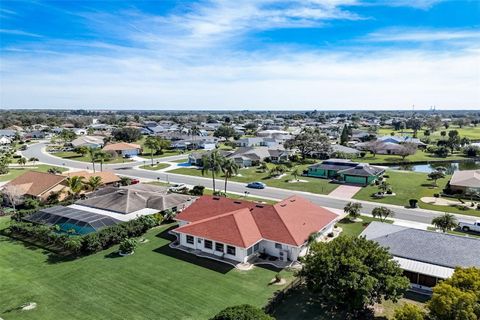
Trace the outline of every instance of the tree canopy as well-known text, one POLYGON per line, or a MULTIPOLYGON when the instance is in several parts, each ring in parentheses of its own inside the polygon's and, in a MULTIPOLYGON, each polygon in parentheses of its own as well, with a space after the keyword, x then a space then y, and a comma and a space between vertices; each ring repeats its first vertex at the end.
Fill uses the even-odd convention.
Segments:
POLYGON ((368 240, 363 237, 357 238, 349 236, 342 236, 328 243, 319 242, 312 244, 311 249, 304 259, 304 267, 300 274, 305 278, 308 289, 326 303, 337 308, 342 308, 352 314, 364 311, 370 306, 379 302, 383 299, 397 301, 409 287, 409 280, 403 276, 398 263, 394 261, 387 249, 381 247, 378 243, 368 240))
POLYGON ((324 153, 328 154, 331 150, 331 145, 327 137, 323 134, 317 129, 305 128, 302 132, 291 139, 287 140, 284 145, 286 149, 298 149, 303 159, 305 159, 309 154, 314 152, 319 153, 324 153))

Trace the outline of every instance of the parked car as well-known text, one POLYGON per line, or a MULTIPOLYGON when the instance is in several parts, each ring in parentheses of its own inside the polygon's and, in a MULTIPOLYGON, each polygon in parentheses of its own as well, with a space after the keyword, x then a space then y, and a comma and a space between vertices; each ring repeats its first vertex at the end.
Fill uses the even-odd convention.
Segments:
POLYGON ((141 182, 139 181, 141 180, 137 179, 133 178, 135 179, 131 179, 131 184, 134 185, 132 184, 137 184, 141 182))
POLYGON ((473 222, 475 223, 461 222, 459 224, 459 228, 464 231, 469 232, 467 231, 472 231, 479 232, 480 234, 480 220, 478 221, 473 222))
POLYGON ((133 157, 132 155, 128 154, 127 153, 124 157, 124 158, 129 159, 133 157))
POLYGON ((186 188, 187 188, 186 184, 181 183, 179 184, 173 184, 173 185, 169 187, 169 191, 180 191, 186 188))
POLYGON ((20 149, 22 151, 23 151, 27 150, 28 146, 28 145, 25 144, 21 146, 20 149))
POLYGON ((258 182, 258 181, 256 182, 252 182, 247 185, 248 188, 259 189, 263 189, 267 186, 262 182, 258 182))

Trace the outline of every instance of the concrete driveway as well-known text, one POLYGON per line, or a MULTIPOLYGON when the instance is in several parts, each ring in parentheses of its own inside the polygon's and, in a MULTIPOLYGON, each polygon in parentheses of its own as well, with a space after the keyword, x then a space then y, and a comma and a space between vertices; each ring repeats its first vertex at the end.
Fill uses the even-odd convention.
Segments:
POLYGON ((345 185, 341 185, 332 191, 329 195, 330 196, 343 199, 351 199, 356 193, 360 191, 362 187, 358 186, 345 185))

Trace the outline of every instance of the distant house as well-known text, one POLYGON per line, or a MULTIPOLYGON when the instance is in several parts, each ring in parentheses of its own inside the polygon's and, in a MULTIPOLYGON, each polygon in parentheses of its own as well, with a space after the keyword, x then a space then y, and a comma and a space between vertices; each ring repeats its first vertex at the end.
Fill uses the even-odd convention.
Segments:
POLYGON ((234 159, 237 164, 241 167, 248 167, 258 165, 262 161, 267 160, 267 159, 274 163, 287 162, 289 157, 289 152, 285 150, 281 149, 270 149, 267 147, 240 147, 227 157, 234 159))
POLYGON ((137 144, 121 142, 119 143, 114 143, 105 145, 102 150, 107 151, 113 151, 117 153, 119 155, 123 157, 130 156, 136 156, 140 154, 141 152, 141 146, 137 144))
POLYGON ((9 144, 12 142, 12 139, 8 137, 4 136, 0 136, 0 145, 4 145, 9 144))
POLYGON ((433 287, 440 281, 451 277, 456 267, 480 267, 480 240, 475 238, 428 231, 409 228, 401 226, 377 222, 372 222, 360 235, 376 242, 387 249, 392 255, 394 260, 398 262, 400 266, 404 271, 404 275, 409 279, 413 287, 424 289, 428 289, 433 287))
POLYGON ((46 133, 43 131, 38 130, 34 130, 29 132, 25 135, 25 138, 30 139, 44 139, 46 137, 46 133))
POLYGON ((83 147, 93 148, 97 149, 98 148, 102 148, 104 144, 104 137, 100 136, 80 136, 72 141, 71 143, 74 148, 83 147))
POLYGON ((426 147, 427 145, 419 140, 418 138, 414 138, 406 136, 405 137, 391 136, 384 136, 377 139, 379 140, 386 143, 391 143, 398 144, 411 143, 416 145, 417 147, 422 148, 426 147))
POLYGON ((40 200, 45 200, 51 194, 57 192, 62 193, 68 189, 65 183, 66 178, 65 176, 33 171, 27 171, 9 182, 2 188, 13 188, 19 196, 36 198, 40 200))
POLYGON ((16 131, 14 130, 4 129, 0 129, 0 137, 13 138, 16 136, 16 131))
MULTIPOLYGON (((203 165, 202 160, 203 156, 207 156, 211 154, 214 150, 210 150, 208 151, 204 151, 192 152, 189 154, 188 161, 189 164, 197 166, 201 166, 203 165)), ((218 150, 219 154, 225 157, 229 156, 232 152, 230 151, 222 150, 218 150)))
POLYGON ((352 158, 360 156, 361 151, 357 149, 345 146, 338 144, 332 144, 331 146, 331 150, 328 152, 316 152, 314 151, 309 153, 309 156, 314 158, 325 159, 331 158, 337 156, 337 154, 345 154, 350 157, 352 158))
POLYGON ((249 137, 247 138, 242 138, 235 141, 236 146, 239 147, 252 147, 259 146, 262 144, 263 140, 263 138, 259 137, 249 137))
POLYGON ((76 176, 84 178, 84 182, 88 181, 91 177, 100 177, 101 179, 101 185, 103 186, 108 185, 112 185, 116 184, 120 182, 120 178, 114 173, 110 171, 105 171, 93 173, 91 173, 87 171, 75 171, 77 172, 72 172, 61 174, 67 177, 71 177, 76 176))
POLYGON ((85 135, 87 134, 87 130, 83 128, 73 128, 71 129, 76 135, 80 136, 85 135))
POLYGON ((317 164, 309 166, 306 175, 312 177, 326 178, 348 183, 354 184, 367 185, 375 181, 383 174, 385 170, 379 167, 371 166, 365 163, 359 163, 346 159, 329 159, 317 164))
POLYGON ((235 200, 223 197, 203 196, 175 217, 180 226, 172 231, 177 237, 180 248, 191 249, 224 259, 245 263, 253 259, 260 254, 266 254, 282 261, 297 261, 299 257, 305 254, 308 246, 307 240, 312 233, 318 233, 318 237, 325 236, 332 231, 338 218, 336 214, 322 207, 318 206, 299 196, 293 196, 273 205, 258 204, 246 201, 235 200))
POLYGON ((480 170, 462 170, 458 171, 455 171, 451 178, 449 185, 451 190, 463 194, 471 194, 476 192, 480 192, 480 170))

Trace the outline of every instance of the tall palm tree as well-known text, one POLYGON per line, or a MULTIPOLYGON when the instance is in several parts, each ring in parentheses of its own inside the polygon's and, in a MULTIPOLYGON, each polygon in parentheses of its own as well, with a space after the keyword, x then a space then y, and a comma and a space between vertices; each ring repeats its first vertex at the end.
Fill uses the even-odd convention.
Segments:
POLYGON ((88 154, 92 163, 93 169, 94 174, 95 172, 95 162, 97 158, 97 156, 98 150, 94 148, 90 147, 89 149, 88 147, 88 154))
POLYGON ((237 174, 239 168, 238 164, 234 161, 234 159, 229 158, 224 160, 221 166, 222 171, 223 171, 225 179, 225 184, 224 188, 225 192, 225 196, 227 193, 227 183, 228 179, 237 174))
POLYGON ((92 191, 94 191, 98 189, 98 187, 102 185, 102 178, 99 176, 91 176, 87 182, 85 183, 89 188, 92 191))
POLYGON ((154 164, 153 155, 159 148, 159 141, 156 137, 152 136, 148 136, 145 141, 144 146, 148 148, 150 150, 151 162, 151 166, 155 165, 154 164))
POLYGON ((196 136, 200 135, 201 132, 199 128, 195 125, 193 126, 192 127, 189 132, 192 137, 193 143, 194 141, 195 149, 197 149, 196 142, 195 144, 196 136))
POLYGON ((444 233, 457 227, 458 225, 457 220, 454 215, 446 213, 442 216, 438 216, 432 220, 432 224, 436 227, 442 230, 444 233))
POLYGON ((359 218, 362 207, 361 203, 353 202, 349 202, 344 208, 344 212, 352 219, 354 220, 359 218))
POLYGON ((216 192, 215 177, 215 175, 221 171, 221 167, 224 157, 217 151, 219 150, 214 150, 208 155, 204 155, 202 158, 202 175, 203 175, 210 172, 212 176, 213 186, 213 191, 214 195, 216 192))
POLYGON ((17 162, 19 164, 23 166, 25 166, 26 162, 27 162, 26 158, 22 157, 18 159, 17 162))
POLYGON ((100 168, 103 173, 103 164, 104 162, 109 160, 111 156, 111 155, 103 151, 99 150, 97 152, 95 157, 97 161, 100 161, 100 168))
POLYGON ((296 182, 299 174, 300 176, 300 171, 298 167, 297 167, 291 172, 293 173, 291 173, 294 178, 294 179, 296 182))
POLYGON ((70 190, 69 192, 73 195, 74 198, 77 198, 79 193, 83 190, 84 186, 83 179, 83 177, 75 176, 71 176, 73 177, 68 177, 66 181, 68 186, 70 190))

